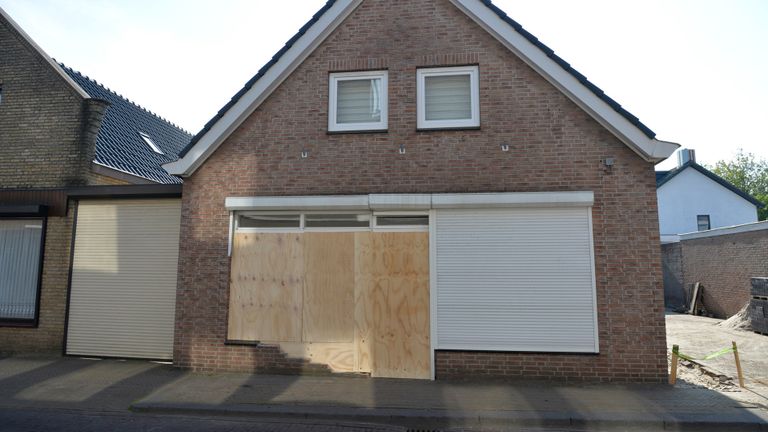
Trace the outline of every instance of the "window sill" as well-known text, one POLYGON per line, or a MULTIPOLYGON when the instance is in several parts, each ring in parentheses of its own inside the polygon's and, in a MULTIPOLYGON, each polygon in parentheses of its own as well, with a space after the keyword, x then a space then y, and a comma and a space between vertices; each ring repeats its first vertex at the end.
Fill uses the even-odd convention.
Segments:
POLYGON ((0 317, 0 327, 19 328, 38 328, 38 322, 33 320, 19 320, 1 319, 0 317))
POLYGON ((335 135, 358 134, 384 134, 388 133, 388 129, 373 129, 371 130, 361 130, 339 131, 332 131, 328 130, 326 135, 335 135))
POLYGON ((416 131, 419 132, 431 132, 454 131, 477 131, 481 130, 481 126, 468 126, 466 127, 443 127, 421 128, 417 128, 416 131))

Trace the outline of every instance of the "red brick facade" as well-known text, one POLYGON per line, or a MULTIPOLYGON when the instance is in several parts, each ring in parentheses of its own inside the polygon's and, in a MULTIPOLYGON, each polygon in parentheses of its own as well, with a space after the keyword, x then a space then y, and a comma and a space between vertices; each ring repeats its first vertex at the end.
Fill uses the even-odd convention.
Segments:
POLYGON ((184 184, 175 351, 176 364, 198 370, 299 370, 299 366, 272 349, 226 345, 229 263, 227 255, 228 215, 223 202, 229 196, 460 192, 595 191, 593 212, 600 355, 446 352, 437 353, 437 377, 497 376, 618 381, 661 381, 666 377, 665 336, 655 181, 652 164, 646 162, 446 0, 366 0, 217 150, 184 184), (462 64, 479 64, 481 130, 416 131, 416 68, 462 64), (385 133, 355 134, 328 134, 328 72, 386 68, 389 73, 389 130, 385 133), (600 160, 614 156, 617 164, 607 169, 600 160), (510 146, 508 153, 500 150, 502 143, 510 146), (309 158, 299 157, 306 148, 309 158), (407 153, 397 153, 401 144, 407 153))
POLYGON ((762 230, 681 241, 683 286, 689 292, 694 282, 701 282, 704 288, 702 298, 704 306, 708 312, 720 318, 727 318, 735 314, 750 301, 751 277, 768 277, 768 230, 762 230))

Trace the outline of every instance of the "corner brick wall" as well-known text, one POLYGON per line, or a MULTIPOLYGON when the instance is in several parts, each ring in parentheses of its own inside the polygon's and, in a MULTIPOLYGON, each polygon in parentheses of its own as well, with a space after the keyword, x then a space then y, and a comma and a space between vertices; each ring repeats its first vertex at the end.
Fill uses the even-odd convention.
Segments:
POLYGON ((688 300, 683 286, 682 249, 681 243, 677 242, 675 243, 661 244, 664 293, 665 307, 675 309, 684 306, 688 300))
MULTIPOLYGON (((2 101, 0 105, 0 189, 29 189, 104 184, 119 184, 123 182, 92 173, 90 168, 95 142, 95 129, 106 105, 98 101, 86 101, 4 20, 0 19, 0 85, 2 89, 2 101)), ((0 327, 0 353, 29 353, 34 352, 61 353, 64 331, 71 234, 74 214, 72 203, 66 217, 49 217, 46 233, 38 328, 12 327, 0 327)))
POLYGON ((768 273, 768 229, 763 230, 681 241, 682 249, 683 276, 684 286, 689 290, 695 282, 700 282, 704 287, 702 299, 705 309, 719 318, 727 318, 735 314, 750 301, 751 277, 765 277, 768 273))
POLYGON ((642 159, 446 0, 366 0, 184 183, 175 342, 175 364, 201 371, 297 371, 296 363, 270 348, 226 345, 230 261, 227 255, 228 214, 223 204, 227 196, 462 192, 595 191, 593 218, 600 352, 596 355, 465 352, 437 352, 437 378, 485 376, 602 381, 663 381, 667 373, 666 349, 654 167, 642 159), (480 73, 481 130, 416 132, 416 67, 479 64, 480 73), (385 68, 389 71, 389 132, 372 134, 327 134, 328 72, 385 68), (616 157, 616 165, 609 169, 600 163, 604 157, 616 157), (405 144, 406 155, 397 154, 399 145, 405 144), (309 150, 309 158, 300 158, 301 149, 309 150), (508 153, 500 150, 501 143, 510 145, 508 153))

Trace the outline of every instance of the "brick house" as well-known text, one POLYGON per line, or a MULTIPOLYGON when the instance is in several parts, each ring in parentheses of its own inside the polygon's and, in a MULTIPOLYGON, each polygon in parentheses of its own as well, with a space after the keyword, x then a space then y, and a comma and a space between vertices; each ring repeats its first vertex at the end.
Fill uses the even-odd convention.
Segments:
POLYGON ((184 178, 174 360, 178 366, 202 370, 299 372, 308 368, 386 377, 439 378, 477 376, 659 382, 667 373, 654 164, 668 157, 678 145, 655 139, 654 133, 487 0, 340 0, 328 2, 217 114, 166 169, 184 178))
MULTIPOLYGON (((177 202, 180 195, 180 179, 167 174, 160 165, 174 159, 191 137, 187 133, 75 71, 54 61, 0 8, 0 117, 0 353, 62 352, 67 325, 78 322, 69 312, 73 273, 75 285, 92 280, 82 274, 84 269, 102 270, 101 286, 115 285, 125 274, 115 270, 109 275, 73 247, 75 226, 80 238, 114 220, 120 220, 120 212, 137 202, 136 198, 171 197, 177 202), (111 217, 78 224, 79 207, 88 208, 81 212, 81 219, 94 209, 114 212, 111 217), (73 260, 84 264, 73 271, 73 260)), ((113 256, 112 252, 100 248, 101 258, 113 256)), ((92 322, 82 328, 99 328, 92 322)), ((107 237, 97 240, 105 245, 107 237)), ((86 303, 84 298, 74 309, 86 303)), ((116 304, 103 310, 117 309, 116 304)))

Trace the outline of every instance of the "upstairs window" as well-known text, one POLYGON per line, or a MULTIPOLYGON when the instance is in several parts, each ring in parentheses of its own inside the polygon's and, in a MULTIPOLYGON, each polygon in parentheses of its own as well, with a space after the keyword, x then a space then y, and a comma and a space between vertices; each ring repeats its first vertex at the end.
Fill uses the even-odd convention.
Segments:
POLYGON ((708 215, 697 215, 697 230, 700 231, 704 231, 709 230, 711 229, 710 220, 710 216, 708 215))
POLYGON ((163 155, 164 154, 163 152, 146 133, 142 132, 138 132, 141 137, 145 142, 155 153, 163 155))
POLYGON ((477 66, 466 66, 462 67, 453 67, 422 69, 417 70, 417 129, 433 129, 474 128, 480 126, 479 100, 479 82, 477 66))
POLYGON ((362 72, 334 73, 330 74, 329 93, 329 123, 328 130, 332 132, 361 131, 371 131, 386 130, 388 126, 387 105, 387 71, 366 71, 362 72))

